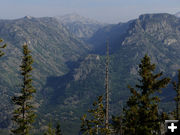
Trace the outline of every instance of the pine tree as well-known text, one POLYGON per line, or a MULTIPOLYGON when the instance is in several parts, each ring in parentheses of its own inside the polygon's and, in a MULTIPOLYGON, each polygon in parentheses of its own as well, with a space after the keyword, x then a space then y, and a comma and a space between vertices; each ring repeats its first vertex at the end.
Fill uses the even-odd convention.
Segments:
POLYGON ((61 128, 59 122, 56 127, 56 135, 62 135, 62 133, 61 128))
POLYGON ((140 98, 140 94, 134 89, 130 87, 129 86, 130 90, 131 94, 132 94, 129 98, 127 102, 127 108, 124 109, 125 117, 124 115, 123 122, 124 126, 123 131, 124 129, 125 133, 129 133, 129 135, 134 135, 136 134, 136 130, 138 127, 139 120, 138 107, 138 98, 140 98))
POLYGON ((33 70, 31 64, 32 66, 33 61, 30 50, 28 49, 28 45, 27 44, 23 45, 23 54, 22 63, 20 67, 21 69, 22 80, 23 82, 21 88, 20 94, 18 96, 14 96, 12 99, 12 100, 16 107, 13 113, 13 117, 12 119, 15 123, 16 124, 15 129, 10 130, 16 135, 30 135, 30 130, 32 127, 32 123, 34 122, 35 118, 35 114, 33 104, 33 93, 37 92, 36 91, 34 87, 32 85, 32 76, 31 74, 32 70, 33 70))
MULTIPOLYGON (((1 46, 0 45, 0 49, 5 48, 6 46, 6 44, 5 44, 1 46)), ((0 57, 4 55, 4 54, 5 53, 0 50, 0 57)), ((0 43, 3 42, 2 38, 1 40, 0 38, 0 43)))
POLYGON ((105 111, 104 106, 102 102, 103 102, 103 97, 101 96, 99 96, 97 100, 93 104, 93 109, 88 110, 88 111, 90 114, 91 119, 89 120, 87 119, 87 115, 85 115, 81 118, 82 122, 81 127, 81 131, 79 131, 83 134, 88 135, 95 135, 93 134, 99 135, 106 134, 110 132, 110 131, 106 129, 105 124, 105 111))
POLYGON ((140 134, 147 135, 152 135, 158 134, 158 133, 160 129, 160 117, 158 111, 158 104, 160 101, 159 97, 154 95, 156 92, 160 92, 162 88, 166 87, 170 80, 169 78, 165 78, 159 79, 163 74, 162 72, 157 74, 153 73, 155 69, 155 64, 151 64, 150 59, 146 54, 139 65, 139 71, 140 79, 138 79, 139 83, 140 84, 136 85, 136 89, 129 87, 130 89, 131 95, 128 101, 127 102, 127 108, 124 109, 124 115, 125 113, 124 120, 125 130, 125 134, 134 135, 140 134))
POLYGON ((55 135, 55 130, 52 126, 52 125, 51 121, 48 125, 48 129, 46 133, 43 134, 45 135, 55 135))
POLYGON ((175 82, 171 83, 173 84, 173 87, 177 94, 174 100, 176 101, 176 110, 175 115, 176 113, 176 118, 174 119, 180 120, 180 68, 178 71, 178 82, 177 83, 175 82))
POLYGON ((123 126, 122 119, 122 115, 118 117, 114 116, 112 116, 112 125, 113 133, 116 135, 123 135, 123 126))

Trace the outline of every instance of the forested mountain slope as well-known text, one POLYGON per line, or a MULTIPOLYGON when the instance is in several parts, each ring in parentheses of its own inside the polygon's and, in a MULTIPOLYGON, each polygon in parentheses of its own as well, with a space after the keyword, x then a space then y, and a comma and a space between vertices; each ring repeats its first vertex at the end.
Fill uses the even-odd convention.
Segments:
MULTIPOLYGON (((163 71, 164 76, 169 76, 174 80, 176 77, 177 71, 180 67, 180 19, 173 15, 167 14, 146 14, 140 16, 138 19, 132 20, 126 23, 122 23, 104 26, 95 32, 91 38, 88 35, 86 44, 77 37, 77 35, 69 30, 55 18, 39 18, 27 17, 15 20, 0 20, 0 37, 3 38, 8 45, 4 55, 0 60, 0 77, 1 95, 3 95, 0 100, 2 104, 1 107, 5 108, 4 104, 10 99, 10 97, 17 89, 16 87, 20 82, 18 78, 18 72, 21 55, 21 47, 24 42, 28 42, 34 59, 35 59, 34 69, 34 78, 35 84, 38 89, 38 94, 40 97, 36 98, 38 102, 38 127, 39 125, 43 131, 43 125, 52 118, 55 122, 60 120, 62 124, 62 129, 64 129, 64 134, 69 134, 74 135, 78 133, 80 125, 80 118, 87 110, 89 108, 96 97, 105 93, 104 87, 105 73, 105 59, 106 41, 109 40, 110 52, 110 90, 111 94, 110 107, 111 113, 117 114, 122 110, 122 106, 129 96, 129 92, 127 85, 134 86, 137 81, 137 75, 138 65, 142 57, 147 53, 151 58, 152 62, 157 65, 157 71, 163 71), (93 50, 87 49, 87 44, 93 48, 93 50)), ((166 110, 172 109, 173 105, 169 106, 167 104, 172 102, 174 92, 171 85, 160 95, 162 100, 162 107, 166 110)), ((6 109, 0 112, 2 118, 7 119, 0 121, 0 126, 5 127, 9 124, 8 121, 9 117, 4 117, 4 114, 10 114, 10 110, 6 109)))
POLYGON ((60 24, 57 19, 48 17, 44 18, 37 18, 26 16, 26 17, 14 20, 0 20, 0 36, 7 44, 7 48, 4 50, 5 54, 0 60, 0 73, 1 71, 0 78, 0 95, 1 93, 0 102, 0 116, 1 118, 0 123, 1 127, 6 127, 8 122, 3 119, 11 119, 5 115, 10 114, 9 108, 13 105, 9 105, 10 98, 14 93, 18 91, 21 84, 20 79, 20 67, 19 67, 21 59, 22 53, 22 45, 27 42, 32 53, 35 62, 33 66, 34 70, 33 76, 34 80, 34 83, 37 88, 38 96, 38 104, 42 104, 44 100, 40 97, 42 97, 40 93, 46 82, 47 76, 60 76, 70 71, 68 64, 69 63, 76 61, 82 56, 84 56, 88 50, 87 46, 81 41, 79 40, 73 35, 68 32, 65 27, 60 24))
MULTIPOLYGON (((137 19, 131 21, 126 24, 120 24, 108 26, 94 34, 93 38, 89 40, 94 46, 94 54, 90 54, 84 58, 84 60, 79 61, 79 66, 76 67, 70 72, 64 76, 60 77, 50 77, 46 87, 54 90, 55 91, 48 95, 52 95, 47 104, 51 108, 49 112, 53 112, 54 108, 62 113, 56 113, 58 117, 66 122, 78 120, 82 114, 83 110, 87 110, 92 102, 96 97, 105 93, 104 87, 105 69, 105 54, 104 56, 106 36, 108 38, 110 45, 110 83, 111 99, 110 104, 111 108, 111 112, 118 113, 121 109, 122 104, 125 102, 129 95, 128 85, 134 85, 137 80, 137 75, 138 65, 142 57, 147 53, 151 58, 153 63, 157 64, 157 71, 162 71, 164 75, 170 77, 174 80, 178 71, 176 70, 180 68, 180 23, 180 19, 170 14, 146 14, 141 16, 137 19)), ((161 107, 167 110, 172 109, 173 105, 169 106, 168 104, 173 100, 174 92, 171 85, 169 85, 167 90, 166 88, 161 95, 162 103, 161 107)))

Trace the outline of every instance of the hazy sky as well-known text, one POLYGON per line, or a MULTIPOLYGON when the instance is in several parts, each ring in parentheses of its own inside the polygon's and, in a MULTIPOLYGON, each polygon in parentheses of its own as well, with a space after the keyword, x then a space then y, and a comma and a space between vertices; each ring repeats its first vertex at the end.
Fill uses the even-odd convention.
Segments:
POLYGON ((180 11, 180 0, 0 0, 0 17, 1 19, 18 18, 28 15, 36 17, 49 16, 57 16, 70 13, 78 13, 78 14, 92 18, 102 22, 107 22, 112 23, 123 22, 136 18, 141 14, 146 13, 160 13, 164 12, 173 14, 180 11))

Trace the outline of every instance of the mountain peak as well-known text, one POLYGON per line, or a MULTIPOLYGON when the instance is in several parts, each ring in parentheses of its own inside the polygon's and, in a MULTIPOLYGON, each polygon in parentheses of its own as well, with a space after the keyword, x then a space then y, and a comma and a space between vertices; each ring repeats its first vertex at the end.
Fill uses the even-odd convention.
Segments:
POLYGON ((24 19, 32 19, 34 17, 30 16, 25 16, 24 19))

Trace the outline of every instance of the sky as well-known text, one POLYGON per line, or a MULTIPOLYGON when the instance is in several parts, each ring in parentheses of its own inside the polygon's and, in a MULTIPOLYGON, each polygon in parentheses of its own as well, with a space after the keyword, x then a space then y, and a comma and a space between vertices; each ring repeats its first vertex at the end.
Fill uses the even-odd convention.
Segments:
POLYGON ((98 21, 108 23, 112 23, 125 22, 132 19, 138 18, 139 15, 147 13, 169 13, 174 14, 178 12, 180 12, 180 0, 0 0, 0 19, 11 19, 20 18, 26 16, 41 17, 50 16, 48 17, 60 16, 65 14, 76 13, 80 15, 94 19, 98 21))

